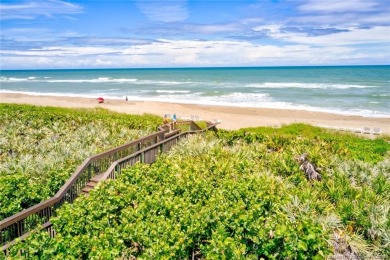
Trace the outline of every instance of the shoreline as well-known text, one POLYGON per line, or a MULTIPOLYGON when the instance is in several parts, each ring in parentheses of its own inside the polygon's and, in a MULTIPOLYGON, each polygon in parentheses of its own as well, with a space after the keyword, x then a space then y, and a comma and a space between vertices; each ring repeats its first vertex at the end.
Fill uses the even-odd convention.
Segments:
MULTIPOLYGON (((274 127, 279 127, 286 124, 297 123, 302 123, 324 127, 361 129, 364 127, 379 127, 383 134, 390 135, 390 118, 384 118, 352 116, 310 111, 285 109, 255 108, 228 106, 204 105, 186 104, 170 102, 138 101, 129 101, 114 99, 106 99, 104 103, 99 104, 95 98, 83 98, 79 97, 35 95, 8 93, 0 93, 0 103, 29 104, 31 105, 76 108, 91 108, 100 107, 121 113, 134 114, 153 114, 161 117, 165 114, 171 114, 176 113, 179 118, 190 118, 197 115, 200 119, 211 120, 217 119, 222 121, 217 128, 232 130, 249 127, 269 126, 274 127)), ((367 134, 363 136, 373 136, 367 134)))

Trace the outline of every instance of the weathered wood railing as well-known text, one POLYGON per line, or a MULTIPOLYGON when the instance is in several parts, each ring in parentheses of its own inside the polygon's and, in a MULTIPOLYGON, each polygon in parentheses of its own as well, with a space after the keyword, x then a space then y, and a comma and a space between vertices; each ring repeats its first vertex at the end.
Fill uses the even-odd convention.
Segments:
POLYGON ((4 253, 16 238, 23 239, 35 228, 40 227, 49 231, 51 237, 55 235, 50 222, 50 217, 55 216, 55 210, 66 202, 72 203, 79 195, 90 179, 96 175, 104 173, 101 180, 112 179, 116 179, 117 175, 121 173, 121 169, 131 166, 138 162, 145 163, 153 163, 160 153, 167 151, 181 139, 187 137, 188 135, 215 128, 216 123, 207 122, 207 129, 202 130, 192 121, 187 121, 180 124, 189 124, 189 131, 182 133, 178 130, 168 133, 168 126, 162 126, 158 128, 158 132, 139 139, 94 156, 87 158, 76 170, 73 174, 57 193, 51 198, 5 219, 0 222, 0 244, 4 253))

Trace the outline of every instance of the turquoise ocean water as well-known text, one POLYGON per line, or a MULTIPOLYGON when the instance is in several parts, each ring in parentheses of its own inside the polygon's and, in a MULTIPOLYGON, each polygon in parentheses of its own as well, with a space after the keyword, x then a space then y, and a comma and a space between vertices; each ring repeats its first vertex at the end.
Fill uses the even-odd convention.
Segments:
POLYGON ((390 117, 390 66, 334 66, 330 67, 265 67, 243 68, 188 68, 156 69, 96 69, 74 70, 28 70, 0 71, 0 93, 21 93, 37 95, 43 95, 89 97, 102 97, 112 99, 124 99, 127 95, 129 100, 141 100, 231 106, 291 109, 328 112, 339 114, 375 117, 390 117))

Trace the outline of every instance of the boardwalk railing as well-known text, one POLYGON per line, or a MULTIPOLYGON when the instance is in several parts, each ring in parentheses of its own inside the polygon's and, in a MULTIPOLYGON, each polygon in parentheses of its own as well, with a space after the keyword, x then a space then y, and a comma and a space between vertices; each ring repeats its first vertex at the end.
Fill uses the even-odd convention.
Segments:
POLYGON ((49 232, 52 237, 55 235, 50 222, 50 217, 55 216, 56 209, 66 202, 72 203, 81 193, 83 189, 91 178, 95 176, 104 173, 100 180, 115 179, 120 174, 122 169, 133 165, 138 162, 145 163, 153 163, 161 153, 167 151, 181 139, 185 138, 189 135, 216 128, 216 123, 207 122, 207 129, 202 130, 192 121, 180 122, 180 124, 188 124, 190 130, 182 133, 178 130, 169 133, 166 125, 159 127, 157 132, 147 136, 91 157, 87 158, 76 170, 73 174, 57 193, 51 198, 5 219, 0 222, 0 246, 2 246, 2 251, 6 252, 7 248, 18 238, 23 239, 28 236, 30 232, 38 227, 45 229, 49 232))

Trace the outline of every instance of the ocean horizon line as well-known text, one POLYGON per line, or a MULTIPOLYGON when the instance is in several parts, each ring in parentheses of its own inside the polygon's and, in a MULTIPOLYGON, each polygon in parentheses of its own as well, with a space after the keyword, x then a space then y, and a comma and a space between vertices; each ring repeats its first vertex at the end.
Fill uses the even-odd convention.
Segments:
POLYGON ((260 68, 264 69, 271 68, 269 69, 276 68, 278 69, 285 68, 341 68, 346 67, 344 68, 353 67, 390 67, 390 64, 367 64, 363 65, 286 65, 264 66, 217 66, 183 67, 125 67, 121 68, 121 67, 115 68, 117 67, 109 68, 111 67, 103 68, 41 68, 35 69, 31 68, 21 69, 0 69, 0 73, 2 71, 6 72, 11 71, 63 71, 67 70, 71 71, 86 70, 169 70, 174 69, 172 70, 201 69, 253 69, 260 68))

